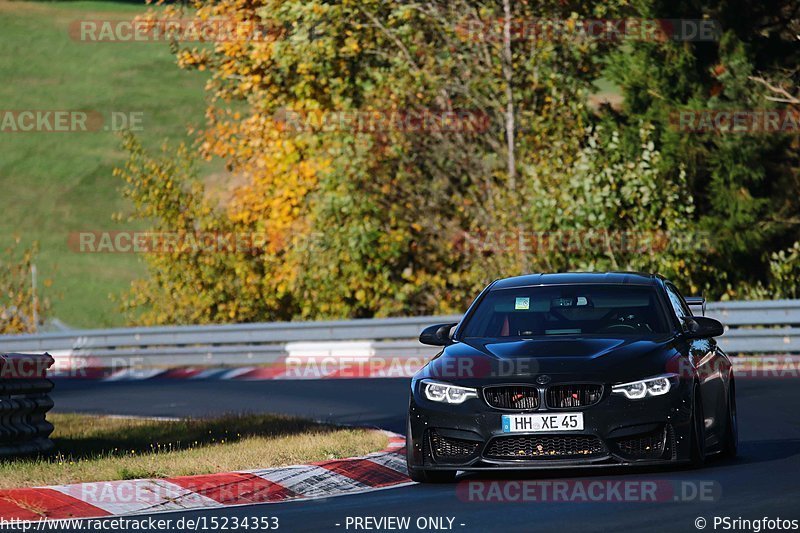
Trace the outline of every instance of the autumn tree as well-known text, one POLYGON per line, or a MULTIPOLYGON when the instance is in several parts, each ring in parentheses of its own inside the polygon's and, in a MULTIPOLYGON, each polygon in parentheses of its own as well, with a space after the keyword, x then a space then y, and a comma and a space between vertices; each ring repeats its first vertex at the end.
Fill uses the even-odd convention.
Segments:
MULTIPOLYGON (((671 109, 666 103, 648 110, 643 57, 680 47, 673 43, 633 44, 586 33, 584 20, 651 15, 650 4, 543 1, 529 2, 435 1, 415 2, 291 0, 199 1, 187 12, 172 4, 166 13, 199 21, 226 20, 259 33, 195 46, 175 42, 179 67, 209 71, 207 120, 195 148, 157 156, 146 155, 132 137, 126 140, 131 159, 121 173, 138 217, 154 221, 154 229, 189 231, 212 230, 265 236, 255 251, 220 254, 147 254, 151 277, 137 282, 125 304, 134 319, 148 323, 253 321, 298 318, 366 317, 463 311, 478 289, 494 278, 532 271, 579 269, 642 269, 680 278, 691 288, 701 288, 731 265, 725 261, 697 262, 696 221, 704 219, 708 196, 697 187, 696 161, 681 156, 663 122, 671 109), (191 160, 221 158, 239 185, 228 202, 216 206, 205 192, 191 160), (589 105, 597 79, 616 71, 626 96, 624 112, 589 105), (581 236, 573 246, 543 248, 536 245, 557 232, 581 236), (621 246, 612 241, 619 235, 633 235, 636 243, 621 246), (690 243, 674 242, 683 234, 690 243)), ((680 63, 663 67, 682 87, 680 63)), ((697 50, 686 45, 676 56, 691 61, 697 50)), ((702 224, 699 235, 717 226, 702 224)))
MULTIPOLYGON (((0 256, 0 333, 5 334, 31 333, 36 332, 46 316, 50 308, 50 301, 38 294, 35 279, 35 259, 38 248, 35 243, 29 247, 24 247, 19 238, 15 238, 13 244, 7 247, 0 256)), ((43 286, 50 286, 50 280, 44 280, 43 286)))

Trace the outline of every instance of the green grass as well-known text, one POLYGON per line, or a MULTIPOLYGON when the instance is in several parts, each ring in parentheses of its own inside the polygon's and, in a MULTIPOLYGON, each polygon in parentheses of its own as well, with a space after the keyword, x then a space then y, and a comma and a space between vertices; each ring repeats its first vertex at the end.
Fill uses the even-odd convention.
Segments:
POLYGON ((56 428, 52 437, 57 449, 53 456, 0 461, 0 489, 84 482, 196 475, 298 464, 365 455, 385 448, 388 440, 384 433, 374 430, 336 427, 300 419, 275 415, 232 415, 206 420, 187 419, 174 421, 121 418, 74 414, 49 414, 48 418, 56 428))
MULTIPOLYGON (((52 110, 143 111, 145 130, 138 134, 148 149, 157 149, 166 138, 175 141, 186 139, 187 125, 202 125, 205 77, 178 69, 166 43, 86 43, 73 40, 68 32, 70 22, 83 19, 131 18, 147 8, 143 5, 99 1, 52 3, 0 1, 0 109, 13 110, 36 109, 52 110)), ((51 315, 75 327, 108 327, 124 323, 109 295, 125 291, 132 279, 144 275, 144 267, 134 255, 112 254, 81 254, 70 251, 66 242, 71 231, 130 229, 131 225, 113 222, 112 213, 131 211, 119 194, 120 182, 112 176, 112 169, 126 159, 115 133, 102 131, 82 133, 0 133, 0 245, 5 245, 17 234, 27 243, 39 240, 41 249, 37 264, 41 279, 51 278, 54 282, 49 294, 55 296, 51 315)))

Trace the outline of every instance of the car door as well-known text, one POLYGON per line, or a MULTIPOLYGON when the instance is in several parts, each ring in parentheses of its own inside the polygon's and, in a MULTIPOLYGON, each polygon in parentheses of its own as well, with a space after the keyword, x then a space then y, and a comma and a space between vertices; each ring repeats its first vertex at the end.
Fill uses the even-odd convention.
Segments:
MULTIPOLYGON (((726 411, 720 407, 725 405, 725 382, 727 375, 723 376, 727 361, 718 351, 717 343, 714 338, 687 339, 689 361, 696 370, 701 391, 706 431, 706 443, 707 449, 715 446, 719 443, 722 432, 727 422, 719 413, 726 411)), ((693 316, 689 307, 680 293, 674 285, 666 282, 666 289, 670 302, 682 329, 686 320, 693 316)))

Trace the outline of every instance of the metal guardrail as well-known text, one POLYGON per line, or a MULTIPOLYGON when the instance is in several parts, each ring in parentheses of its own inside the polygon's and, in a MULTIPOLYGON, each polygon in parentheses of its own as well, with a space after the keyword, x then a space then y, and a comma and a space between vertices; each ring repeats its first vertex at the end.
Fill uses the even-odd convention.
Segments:
POLYGON ((756 326, 770 326, 793 325, 800 326, 800 300, 771 300, 769 301, 743 301, 715 302, 707 304, 706 315, 718 319, 724 324, 731 327, 756 326))
POLYGON ((309 341, 330 341, 408 339, 417 338, 424 326, 443 321, 458 321, 460 316, 370 319, 361 319, 341 321, 266 323, 107 329, 103 330, 80 330, 29 335, 12 335, 0 336, 0 352, 13 350, 21 352, 38 351, 109 349, 164 346, 231 345, 254 345, 309 341))
POLYGON ((739 353, 800 353, 800 300, 775 300, 773 301, 739 301, 711 303, 707 305, 706 315, 717 319, 727 326, 725 335, 718 339, 719 345, 727 352, 732 354, 739 353))
MULTIPOLYGON (((230 366, 274 363, 292 355, 306 356, 311 353, 325 354, 329 356, 426 357, 436 353, 436 349, 419 344, 416 339, 423 328, 431 324, 459 321, 460 315, 295 323, 267 323, 83 330, 26 335, 0 336, 0 352, 50 352, 60 361, 80 358, 83 367, 120 367, 130 364, 147 367, 162 367, 200 365, 209 366, 230 366)), ((800 300, 777 300, 773 301, 745 301, 709 303, 705 315, 719 319, 729 328, 718 341, 728 353, 800 353, 800 300)))
POLYGON ((53 406, 53 401, 49 395, 53 387, 53 382, 47 379, 47 370, 55 361, 50 355, 46 354, 10 354, 0 355, 0 458, 26 454, 40 453, 52 450, 54 446, 49 437, 53 430, 53 425, 46 420, 46 414, 53 406))

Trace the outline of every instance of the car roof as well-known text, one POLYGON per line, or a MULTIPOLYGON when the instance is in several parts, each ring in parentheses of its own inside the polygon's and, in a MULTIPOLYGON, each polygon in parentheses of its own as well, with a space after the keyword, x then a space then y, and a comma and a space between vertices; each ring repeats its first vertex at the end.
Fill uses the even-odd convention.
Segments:
POLYGON ((657 275, 637 272, 570 272, 568 273, 545 273, 531 274, 507 278, 498 280, 493 284, 492 289, 500 289, 542 285, 587 284, 624 284, 656 286, 661 278, 657 275))

